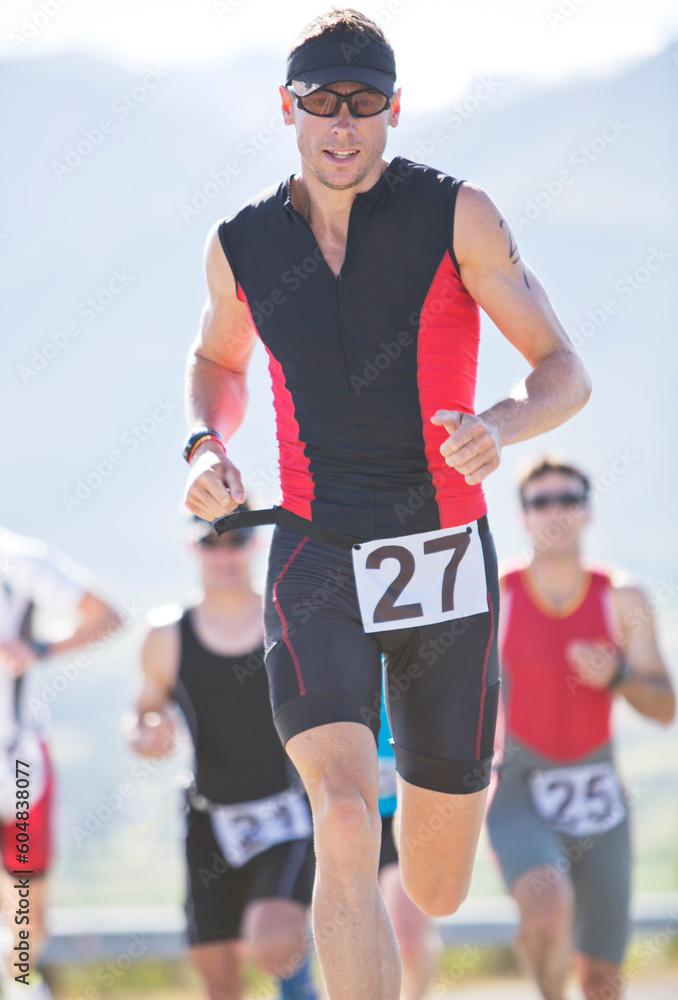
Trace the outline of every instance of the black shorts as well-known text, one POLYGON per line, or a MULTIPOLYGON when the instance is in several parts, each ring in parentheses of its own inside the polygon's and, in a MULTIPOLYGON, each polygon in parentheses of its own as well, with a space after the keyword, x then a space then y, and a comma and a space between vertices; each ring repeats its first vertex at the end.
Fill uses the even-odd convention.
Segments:
POLYGON ((253 899, 278 898, 295 900, 306 906, 310 905, 315 871, 315 860, 312 838, 289 841, 272 847, 256 856, 240 868, 233 868, 225 861, 213 834, 209 814, 188 808, 186 844, 187 874, 187 894, 186 907, 188 940, 191 945, 240 938, 242 917, 246 907, 253 899))
POLYGON ((441 792, 461 794, 482 790, 489 782, 499 689, 496 625, 499 602, 496 553, 485 517, 478 522, 486 569, 489 611, 444 623, 365 634, 360 616, 350 552, 302 536, 277 525, 270 549, 265 608, 266 662, 276 725, 283 743, 302 731, 328 723, 350 721, 368 725, 377 737, 380 723, 383 654, 387 677, 388 712, 398 773, 411 784, 441 792))

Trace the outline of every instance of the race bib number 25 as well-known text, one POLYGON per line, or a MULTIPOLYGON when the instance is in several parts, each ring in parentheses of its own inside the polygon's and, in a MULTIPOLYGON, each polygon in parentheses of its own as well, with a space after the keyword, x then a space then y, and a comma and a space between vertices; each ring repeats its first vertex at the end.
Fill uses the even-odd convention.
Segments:
POLYGON ((486 575, 481 539, 475 522, 468 525, 367 542, 352 547, 353 564, 360 609, 365 632, 378 632, 439 623, 488 611, 486 575))
POLYGON ((622 789, 613 764, 607 760, 599 763, 533 771, 530 777, 530 788, 534 805, 538 814, 554 829, 575 836, 589 836, 605 832, 617 826, 626 816, 626 808, 622 789))

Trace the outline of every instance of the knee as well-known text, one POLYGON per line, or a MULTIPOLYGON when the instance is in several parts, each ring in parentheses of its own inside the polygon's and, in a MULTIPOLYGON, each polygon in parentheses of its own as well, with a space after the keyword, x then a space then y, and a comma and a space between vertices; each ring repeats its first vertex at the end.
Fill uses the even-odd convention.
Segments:
POLYGON ((534 908, 524 922, 529 923, 531 932, 536 935, 543 944, 553 943, 561 939, 565 933, 569 932, 571 921, 571 915, 567 906, 561 903, 556 903, 548 905, 541 905, 534 908))
POLYGON ((426 881, 420 877, 417 879, 407 878, 403 871, 403 883, 405 890, 410 898, 427 917, 441 917, 448 916, 456 912, 467 897, 470 884, 470 876, 462 880, 447 881, 443 879, 437 879, 433 881, 426 881))
POLYGON ((544 944, 558 940, 570 930, 573 917, 574 905, 573 891, 569 879, 563 877, 559 883, 543 887, 537 892, 523 884, 521 891, 513 893, 520 906, 523 925, 533 934, 537 935, 544 944))
POLYGON ((289 978, 299 968, 305 953, 303 935, 286 932, 282 927, 275 935, 269 935, 264 939, 255 939, 249 942, 249 955, 253 962, 267 975, 280 978, 289 978))
POLYGON ((467 897, 468 893, 468 887, 461 889, 454 886, 442 891, 436 890, 421 898, 421 902, 415 900, 424 914, 430 917, 443 917, 452 915, 458 910, 467 897))
POLYGON ((377 808, 371 808, 359 791, 353 792, 329 792, 325 795, 323 807, 315 813, 316 835, 316 848, 319 864, 334 859, 339 864, 364 865, 369 868, 376 867, 380 843, 381 822, 377 808))

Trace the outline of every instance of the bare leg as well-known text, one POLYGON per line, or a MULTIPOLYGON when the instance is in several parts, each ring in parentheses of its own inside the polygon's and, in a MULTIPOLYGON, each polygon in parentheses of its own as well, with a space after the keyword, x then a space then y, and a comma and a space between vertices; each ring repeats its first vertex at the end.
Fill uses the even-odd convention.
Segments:
POLYGON ((381 821, 378 811, 378 770, 376 744, 370 729, 362 724, 341 722, 320 726, 299 734, 288 741, 286 749, 304 781, 313 810, 317 864, 313 909, 313 922, 316 947, 330 1000, 356 1000, 359 996, 375 1000, 398 1000, 400 988, 400 967, 396 941, 377 882, 377 873, 381 831, 381 821))
POLYGON ((408 895, 429 916, 443 916, 455 912, 467 896, 474 860, 485 808, 486 790, 463 795, 444 794, 412 785, 398 776, 401 809, 399 843, 400 866, 403 884, 408 895))
POLYGON ((581 985, 586 1000, 599 1000, 603 997, 607 1000, 621 1000, 624 993, 624 980, 620 973, 621 965, 579 953, 576 956, 576 964, 577 976, 581 985))
POLYGON ((196 968, 203 977, 210 1000, 241 1000, 243 995, 242 972, 242 946, 240 942, 230 940, 194 945, 190 947, 190 957, 196 968))
POLYGON ((266 974, 280 978, 287 978, 296 971, 308 951, 306 939, 307 935, 307 910, 301 903, 287 899, 272 898, 252 901, 246 909, 243 919, 243 937, 247 947, 248 955, 266 974))
POLYGON ((401 1000, 422 1000, 437 967, 442 946, 440 939, 430 920, 404 892, 398 864, 391 864, 381 870, 379 880, 386 907, 393 924, 400 952, 402 965, 402 979, 401 1000))
POLYGON ((574 895, 571 880, 566 874, 560 874, 557 880, 553 881, 551 868, 539 867, 526 872, 515 881, 511 888, 511 893, 519 904, 521 915, 521 923, 517 944, 519 952, 524 959, 545 1000, 563 1000, 565 984, 572 965, 572 924, 574 908, 574 895))

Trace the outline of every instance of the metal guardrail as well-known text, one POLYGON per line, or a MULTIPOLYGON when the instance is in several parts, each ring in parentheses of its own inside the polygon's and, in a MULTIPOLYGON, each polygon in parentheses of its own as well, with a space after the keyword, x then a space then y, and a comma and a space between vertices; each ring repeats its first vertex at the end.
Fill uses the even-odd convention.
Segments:
MULTIPOLYGON (((52 908, 47 916, 51 935, 43 960, 46 965, 107 960, 113 960, 126 965, 142 958, 177 958, 186 953, 184 931, 186 919, 180 906, 162 905, 158 906, 121 906, 52 908)), ((517 905, 508 895, 468 898, 455 915, 435 920, 445 944, 473 943, 498 946, 512 944, 517 926, 517 905)), ((640 894, 633 899, 632 920, 634 933, 645 934, 667 930, 674 936, 678 925, 678 892, 640 894)))
MULTIPOLYGON (((445 944, 462 944, 468 942, 475 942, 492 945, 509 945, 513 943, 518 923, 518 906, 510 896, 470 897, 454 915, 436 921, 445 944)), ((632 899, 631 916, 633 932, 648 935, 670 928, 673 937, 678 929, 678 892, 642 893, 632 899)))

